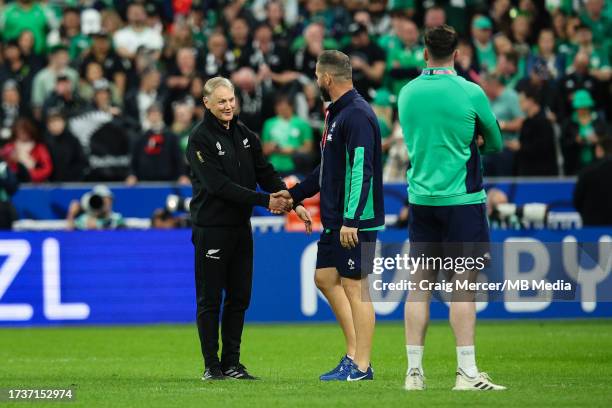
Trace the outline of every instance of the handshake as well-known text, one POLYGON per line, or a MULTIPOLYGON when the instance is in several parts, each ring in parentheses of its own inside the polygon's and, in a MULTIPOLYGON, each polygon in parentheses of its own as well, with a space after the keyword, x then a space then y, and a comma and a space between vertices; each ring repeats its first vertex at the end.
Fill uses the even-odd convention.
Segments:
POLYGON ((291 211, 293 207, 293 200, 290 194, 287 190, 282 190, 277 192, 270 195, 270 198, 268 208, 273 214, 281 214, 286 213, 291 211))
MULTIPOLYGON (((282 190, 270 195, 270 199, 268 209, 274 214, 284 214, 290 212, 293 207, 293 200, 290 194, 287 190, 282 190)), ((306 233, 309 234, 312 232, 312 219, 308 211, 301 205, 299 205, 294 209, 299 218, 304 222, 306 233)))

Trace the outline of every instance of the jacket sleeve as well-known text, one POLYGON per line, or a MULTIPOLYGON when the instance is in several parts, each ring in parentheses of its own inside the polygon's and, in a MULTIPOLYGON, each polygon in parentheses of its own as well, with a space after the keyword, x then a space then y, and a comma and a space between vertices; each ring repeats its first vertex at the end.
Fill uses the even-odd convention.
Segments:
POLYGON ((348 190, 345 193, 345 203, 344 220, 343 225, 350 227, 358 227, 360 218, 366 205, 372 183, 373 175, 373 160, 375 135, 377 123, 373 123, 365 114, 356 114, 351 117, 351 120, 344 123, 345 129, 348 159, 347 168, 351 168, 346 174, 348 190))
POLYGON ((50 176, 52 172, 53 168, 53 164, 48 149, 42 144, 38 144, 32 152, 33 157, 36 162, 35 168, 30 169, 30 176, 32 182, 43 182, 47 180, 50 176))
POLYGON ((264 207, 268 207, 269 203, 269 196, 244 187, 230 180, 224 172, 221 164, 216 154, 203 142, 191 137, 188 144, 187 151, 187 157, 194 178, 198 180, 209 194, 240 204, 256 205, 264 207))
POLYGON ((299 203, 305 199, 313 196, 317 194, 320 190, 319 180, 320 176, 320 165, 318 165, 303 181, 297 184, 288 190, 292 197, 295 203, 299 203))
POLYGON ((472 100, 476 113, 476 117, 478 129, 484 140, 484 144, 480 148, 480 153, 493 153, 500 152, 503 146, 501 132, 496 118, 492 110, 488 99, 480 87, 477 88, 472 96, 472 100))
POLYGON ((249 131, 249 136, 255 168, 257 182, 262 189, 269 192, 275 192, 286 189, 286 185, 285 184, 274 168, 264 157, 260 139, 255 133, 249 131))

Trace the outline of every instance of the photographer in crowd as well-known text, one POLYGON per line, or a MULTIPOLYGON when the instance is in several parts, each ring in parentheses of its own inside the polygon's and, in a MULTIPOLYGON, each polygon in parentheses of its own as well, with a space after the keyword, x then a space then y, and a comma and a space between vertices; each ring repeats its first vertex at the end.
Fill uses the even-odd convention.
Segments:
POLYGON ((79 201, 75 200, 71 202, 68 212, 67 219, 69 230, 106 230, 122 228, 125 226, 122 215, 113 211, 113 195, 109 188, 104 185, 97 185, 91 191, 84 194, 79 201))

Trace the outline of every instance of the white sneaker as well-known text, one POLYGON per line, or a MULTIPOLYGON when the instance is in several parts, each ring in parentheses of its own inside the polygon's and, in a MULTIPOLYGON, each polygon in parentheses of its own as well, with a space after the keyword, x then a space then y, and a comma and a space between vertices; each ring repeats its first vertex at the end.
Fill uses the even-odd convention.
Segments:
POLYGON ((470 377, 462 370, 458 367, 456 375, 456 384, 453 390, 464 391, 481 391, 502 390, 506 390, 506 387, 499 385, 493 383, 490 378, 485 372, 481 372, 475 377, 470 377))
POLYGON ((408 391, 420 391, 425 390, 425 379, 421 372, 418 368, 413 368, 408 371, 406 375, 404 389, 408 391))

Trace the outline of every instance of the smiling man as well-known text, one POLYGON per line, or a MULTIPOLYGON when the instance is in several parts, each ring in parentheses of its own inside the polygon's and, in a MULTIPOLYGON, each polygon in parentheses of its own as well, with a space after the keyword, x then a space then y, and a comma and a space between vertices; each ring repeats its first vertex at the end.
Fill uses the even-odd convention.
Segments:
MULTIPOLYGON (((194 129, 189 138, 186 154, 190 165, 193 188, 193 198, 190 204, 191 217, 193 226, 192 241, 195 247, 195 273, 197 304, 197 326, 205 365, 204 380, 237 379, 255 379, 240 362, 240 348, 245 312, 249 305, 252 285, 253 247, 250 220, 253 206, 263 206, 276 213, 288 212, 293 208, 291 200, 256 191, 258 184, 264 191, 275 192, 285 189, 285 185, 272 166, 264 158, 259 138, 234 116, 235 104, 234 86, 227 78, 216 77, 205 82, 203 102, 206 108, 204 119, 194 129), (219 343, 219 320, 223 293, 224 297, 221 330, 223 346, 220 360, 218 355, 219 343)), ((309 231, 311 223, 309 213, 299 204, 295 209, 309 231)))

